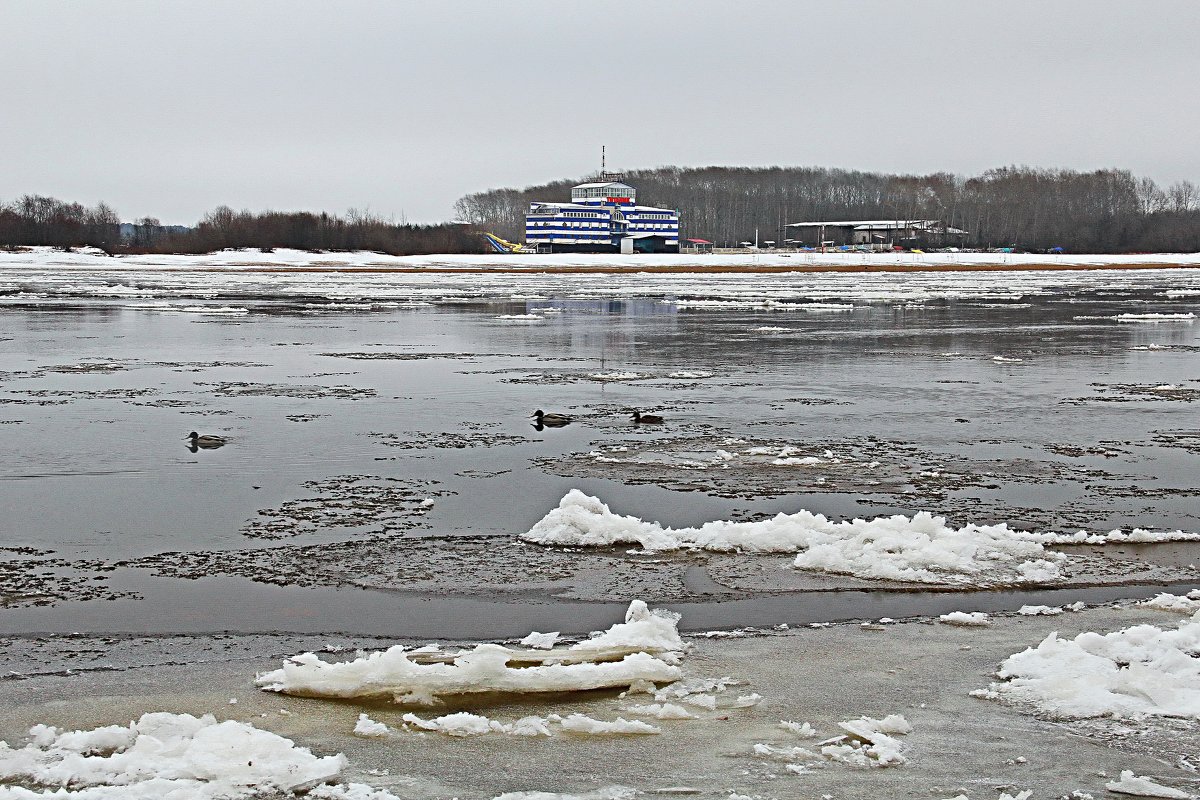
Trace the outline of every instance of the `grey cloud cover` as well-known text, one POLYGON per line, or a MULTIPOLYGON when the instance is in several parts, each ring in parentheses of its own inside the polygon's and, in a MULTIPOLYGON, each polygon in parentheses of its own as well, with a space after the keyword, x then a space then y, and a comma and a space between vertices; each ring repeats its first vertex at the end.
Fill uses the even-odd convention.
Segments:
POLYGON ((1200 149, 1193 144, 1200 117, 1193 86, 1200 69, 1200 4, 1188 0, 961 2, 715 2, 708 0, 585 3, 567 2, 168 2, 0 0, 0 200, 35 192, 88 203, 107 200, 127 219, 150 214, 172 223, 192 223, 213 206, 343 211, 352 206, 420 222, 448 219, 455 199, 468 192, 585 174, 598 167, 600 145, 607 144, 613 168, 677 165, 818 165, 888 171, 970 173, 1011 163, 1079 168, 1126 167, 1164 182, 1200 179, 1200 149))

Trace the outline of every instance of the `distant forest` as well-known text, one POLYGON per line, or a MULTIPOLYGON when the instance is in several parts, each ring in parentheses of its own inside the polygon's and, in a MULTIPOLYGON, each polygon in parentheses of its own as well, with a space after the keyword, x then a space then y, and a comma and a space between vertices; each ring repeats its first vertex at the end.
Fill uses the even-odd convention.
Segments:
MULTIPOLYGON (((1200 252, 1200 188, 1185 180, 1164 188, 1124 170, 1109 169, 1090 172, 1022 167, 995 168, 971 179, 944 173, 921 176, 884 174, 825 168, 664 167, 626 172, 623 178, 637 188, 639 203, 679 209, 682 236, 731 245, 758 237, 782 242, 789 222, 886 219, 937 220, 968 232, 963 246, 974 248, 1008 247, 1036 251, 1060 247, 1069 252, 1200 252)), ((122 225, 118 212, 103 203, 92 207, 31 194, 0 206, 0 247, 43 245, 61 247, 94 246, 111 253, 205 253, 227 248, 375 251, 388 254, 479 253, 486 248, 481 232, 486 230, 519 242, 524 238, 524 215, 531 201, 566 201, 576 180, 562 180, 522 189, 497 189, 467 195, 455 203, 456 222, 427 225, 398 223, 353 210, 342 216, 304 212, 236 211, 222 205, 192 227, 166 226, 149 217, 122 225)))
MULTIPOLYGON (((969 179, 945 173, 920 176, 874 173, 825 168, 662 167, 624 172, 624 180, 637 188, 638 203, 679 209, 682 238, 702 238, 723 246, 754 239, 756 227, 761 239, 784 240, 784 224, 805 221, 929 219, 968 231, 964 246, 976 248, 1012 247, 1034 251, 1060 247, 1073 252, 1200 252, 1200 189, 1186 180, 1165 188, 1125 170, 1108 169, 1091 172, 1006 166, 969 179)), ((531 201, 568 201, 574 180, 562 180, 523 189, 499 189, 467 195, 455 204, 456 217, 509 239, 523 240, 525 211, 531 201)))
POLYGON ((156 219, 147 217, 123 226, 117 213, 104 203, 92 207, 29 194, 13 203, 0 204, 0 247, 31 246, 38 245, 60 247, 94 246, 110 253, 206 253, 228 248, 241 248, 351 251, 364 250, 396 255, 483 252, 485 244, 480 234, 459 222, 428 225, 399 224, 353 210, 344 217, 304 212, 251 212, 219 207, 208 214, 194 227, 164 226, 156 219))

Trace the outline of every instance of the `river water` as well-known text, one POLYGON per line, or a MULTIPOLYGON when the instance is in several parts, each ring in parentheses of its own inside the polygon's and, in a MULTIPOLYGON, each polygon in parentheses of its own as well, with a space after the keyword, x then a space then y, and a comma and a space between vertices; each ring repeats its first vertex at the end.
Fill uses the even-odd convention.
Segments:
MULTIPOLYGON (((514 541, 574 487, 601 498, 617 512, 676 526, 806 509, 836 517, 931 511, 959 524, 1004 522, 1039 529, 1199 529, 1200 357, 1200 276, 1194 270, 1058 273, 791 275, 333 274, 27 267, 0 272, 0 561, 0 632, 294 630, 461 637, 553 627, 587 631, 624 607, 612 591, 557 591, 528 571, 514 541), (807 447, 893 470, 875 483, 847 470, 723 473, 705 467, 708 453, 753 445, 807 447), (537 430, 529 419, 535 408, 572 414, 572 425, 537 430), (183 437, 190 431, 229 437, 223 448, 190 450, 183 437), (661 428, 635 427, 628 418, 634 408, 665 415, 661 428), (386 570, 356 548, 363 542, 388 549, 386 570)), ((823 587, 855 594, 728 593, 701 570, 686 573, 682 590, 660 589, 658 600, 687 608, 691 625, 715 627, 921 613, 953 603, 936 594, 899 600, 857 584, 823 587)), ((979 607, 1027 602, 998 592, 979 607)), ((1181 546, 1168 555, 1182 567, 1194 554, 1181 546)))

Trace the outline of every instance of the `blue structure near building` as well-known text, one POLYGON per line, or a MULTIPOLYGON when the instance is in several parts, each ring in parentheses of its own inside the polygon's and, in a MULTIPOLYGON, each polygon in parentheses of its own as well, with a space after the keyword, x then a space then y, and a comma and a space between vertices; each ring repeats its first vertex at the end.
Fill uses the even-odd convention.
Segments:
POLYGON ((676 210, 636 204, 636 189, 620 181, 620 175, 601 173, 601 180, 572 187, 570 203, 536 202, 531 204, 526 216, 526 246, 539 252, 652 253, 679 253, 679 216, 676 210))

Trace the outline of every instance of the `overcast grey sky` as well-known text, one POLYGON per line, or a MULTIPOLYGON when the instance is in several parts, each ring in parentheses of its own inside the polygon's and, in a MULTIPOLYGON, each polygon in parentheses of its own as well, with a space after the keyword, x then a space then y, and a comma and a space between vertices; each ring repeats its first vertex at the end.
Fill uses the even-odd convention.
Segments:
POLYGON ((35 192, 90 204, 107 200, 127 219, 153 214, 170 223, 192 223, 213 206, 344 211, 352 206, 420 223, 448 219, 455 199, 468 192, 583 175, 599 168, 600 145, 607 144, 610 169, 679 165, 820 165, 894 172, 951 171, 966 175, 1009 163, 1078 168, 1125 167, 1160 181, 1199 180, 1200 3, 1195 0, 844 0, 723 0, 537 0, 172 2, 104 0, 0 0, 0 201, 35 192))

